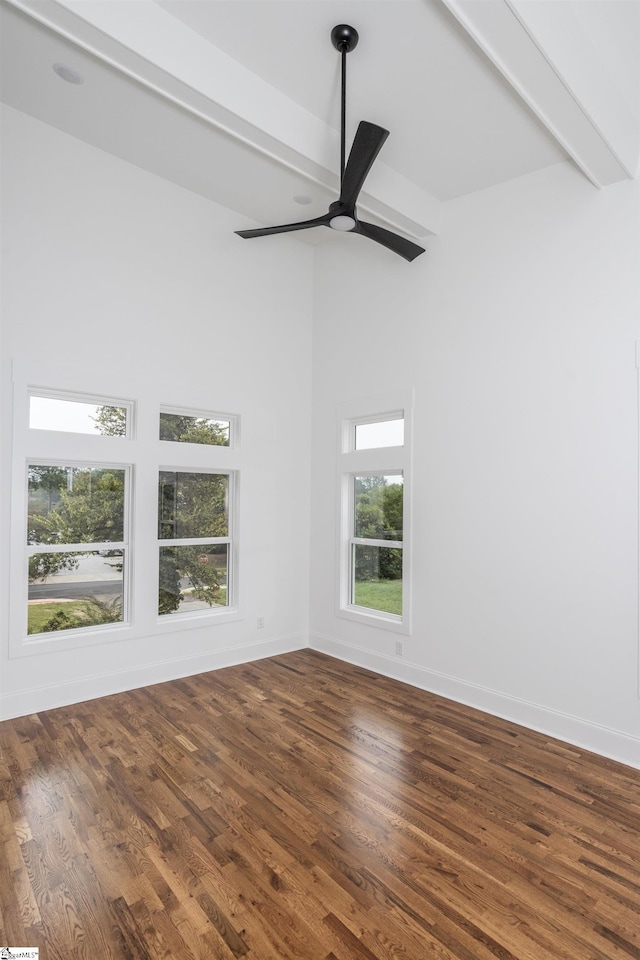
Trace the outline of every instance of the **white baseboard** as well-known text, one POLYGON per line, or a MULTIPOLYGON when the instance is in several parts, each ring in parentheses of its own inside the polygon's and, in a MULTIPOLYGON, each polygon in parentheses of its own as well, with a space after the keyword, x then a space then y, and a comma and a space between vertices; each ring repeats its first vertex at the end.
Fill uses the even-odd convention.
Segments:
POLYGON ((53 685, 44 685, 3 695, 1 705, 0 720, 5 720, 101 697, 226 667, 279 655, 307 647, 307 637, 300 635, 290 635, 239 645, 209 653, 185 658, 179 658, 144 664, 134 668, 81 678, 53 685))
POLYGON ((640 738, 526 701, 401 660, 372 652, 361 647, 318 634, 312 634, 308 646, 317 651, 469 706, 630 766, 640 769, 640 738))
POLYGON ((467 705, 636 768, 640 769, 640 738, 544 707, 401 660, 373 652, 317 633, 308 638, 297 634, 239 645, 205 654, 144 664, 134 668, 81 678, 61 684, 44 685, 6 694, 2 697, 0 720, 5 720, 175 679, 282 654, 307 647, 410 685, 467 705))

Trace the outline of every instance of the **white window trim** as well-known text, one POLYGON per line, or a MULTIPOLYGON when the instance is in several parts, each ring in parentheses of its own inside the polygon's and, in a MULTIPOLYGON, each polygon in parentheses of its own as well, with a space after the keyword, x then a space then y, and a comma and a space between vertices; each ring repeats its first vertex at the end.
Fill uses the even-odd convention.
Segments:
MULTIPOLYGON (((233 415, 236 435, 230 447, 158 440, 159 409, 175 412, 204 411, 204 405, 182 406, 164 404, 167 396, 148 389, 130 403, 133 428, 129 437, 115 437, 29 428, 29 398, 31 394, 76 400, 89 398, 91 402, 126 405, 120 398, 134 393, 127 377, 114 376, 114 383, 98 383, 87 373, 70 367, 58 371, 58 378, 71 386, 67 391, 45 385, 52 374, 45 363, 13 364, 13 431, 11 489, 9 641, 9 659, 125 641, 246 619, 242 604, 243 559, 239 546, 242 534, 239 501, 243 458, 240 442, 242 410, 233 415), (130 496, 129 565, 129 621, 29 636, 25 635, 28 582, 25 554, 27 502, 26 464, 39 462, 105 465, 130 468, 130 496), (234 544, 233 554, 234 606, 159 618, 157 607, 158 580, 157 473, 170 459, 173 469, 188 471, 202 470, 233 474, 234 544)), ((215 405, 206 405, 207 416, 225 418, 215 405)))
MULTIPOLYGON (((412 436, 413 390, 405 390, 347 402, 338 405, 338 487, 337 496, 338 510, 336 604, 336 615, 344 619, 406 635, 412 635, 412 560, 411 537, 412 493, 412 436), (351 603, 351 545, 357 540, 353 536, 353 477, 363 475, 390 475, 402 473, 403 479, 403 616, 370 610, 351 603), (404 446, 374 448, 355 450, 355 424, 395 419, 404 416, 404 446)), ((397 546, 395 541, 377 541, 365 540, 366 545, 397 546)))

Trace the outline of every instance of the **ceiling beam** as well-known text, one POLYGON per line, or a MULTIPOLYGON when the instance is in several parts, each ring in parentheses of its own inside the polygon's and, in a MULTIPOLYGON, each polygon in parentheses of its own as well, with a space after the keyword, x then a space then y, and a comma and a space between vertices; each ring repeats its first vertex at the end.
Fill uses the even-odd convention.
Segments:
MULTIPOLYGON (((118 3, 111 0, 50 0, 46 5, 36 0, 8 0, 9 3, 95 56, 227 134, 317 184, 338 191, 339 134, 317 118, 175 18, 152 0, 138 0, 134 3, 118 3)), ((441 204, 437 199, 380 161, 359 201, 359 209, 418 239, 439 231, 441 204)))
POLYGON ((571 3, 544 3, 528 0, 442 0, 478 45, 577 165, 595 186, 602 187, 636 176, 638 160, 638 122, 611 80, 610 73, 581 28, 579 5, 571 3))

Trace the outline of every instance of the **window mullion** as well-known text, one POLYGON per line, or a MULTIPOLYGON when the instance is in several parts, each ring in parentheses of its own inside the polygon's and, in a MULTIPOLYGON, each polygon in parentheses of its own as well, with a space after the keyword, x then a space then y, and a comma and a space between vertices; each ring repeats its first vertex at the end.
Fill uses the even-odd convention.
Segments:
POLYGON ((378 539, 351 537, 350 540, 351 544, 384 548, 403 549, 403 541, 398 541, 378 539))
POLYGON ((185 538, 158 539, 158 546, 187 546, 226 544, 231 543, 231 536, 224 537, 185 538))
POLYGON ((29 556, 37 554, 54 553, 76 553, 126 549, 128 545, 128 541, 123 541, 115 542, 110 541, 106 542, 89 542, 71 543, 47 544, 31 544, 27 546, 27 553, 29 556))

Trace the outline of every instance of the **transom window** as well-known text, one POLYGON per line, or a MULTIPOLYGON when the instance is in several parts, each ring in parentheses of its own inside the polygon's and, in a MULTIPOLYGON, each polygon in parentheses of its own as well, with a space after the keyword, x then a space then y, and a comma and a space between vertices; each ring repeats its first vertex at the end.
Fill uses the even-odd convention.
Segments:
POLYGON ((104 401, 97 398, 80 398, 51 391, 44 392, 33 390, 29 396, 29 428, 33 429, 108 436, 129 436, 131 432, 132 404, 127 401, 104 401))
POLYGON ((404 445, 404 415, 391 415, 389 419, 358 422, 353 423, 354 433, 354 450, 374 449, 404 445))
POLYGON ((232 442, 232 429, 235 425, 234 418, 219 418, 203 413, 162 408, 160 412, 159 419, 159 440, 222 446, 230 446, 232 442))

